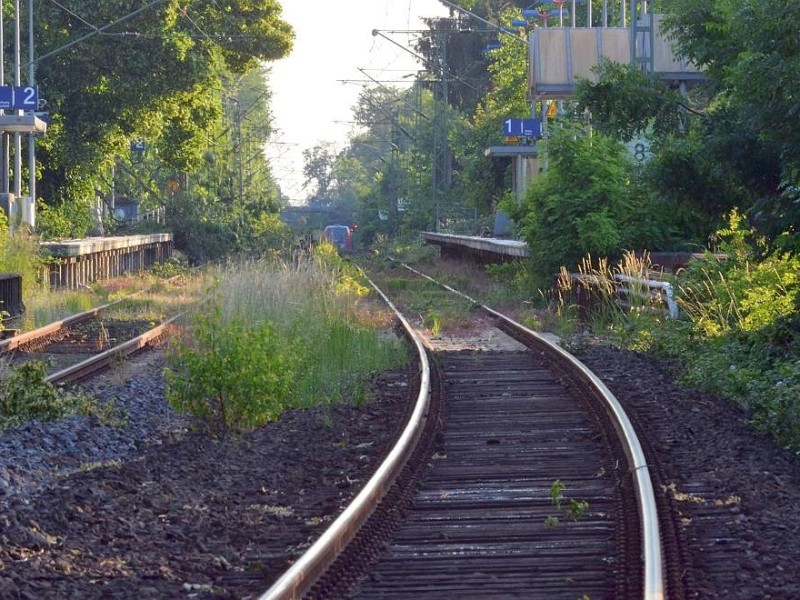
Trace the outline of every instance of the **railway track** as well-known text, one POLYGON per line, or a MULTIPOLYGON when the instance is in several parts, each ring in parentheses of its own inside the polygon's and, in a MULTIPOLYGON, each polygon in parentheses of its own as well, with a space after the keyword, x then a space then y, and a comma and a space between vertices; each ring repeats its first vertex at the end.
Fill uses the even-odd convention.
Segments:
POLYGON ((398 311, 398 320, 420 356, 420 384, 415 411, 397 446, 356 499, 322 536, 260 599, 265 600, 284 598, 636 598, 657 599, 665 597, 666 587, 657 512, 647 465, 632 426, 620 406, 600 380, 558 346, 487 307, 480 308, 498 330, 519 344, 501 351, 441 349, 424 341, 398 311))
POLYGON ((55 385, 77 381, 122 360, 128 356, 158 342, 165 337, 178 317, 173 317, 157 325, 148 320, 115 318, 107 315, 117 302, 95 308, 2 341, 0 345, 0 360, 14 367, 28 361, 40 361, 45 364, 48 372, 47 380, 55 385))

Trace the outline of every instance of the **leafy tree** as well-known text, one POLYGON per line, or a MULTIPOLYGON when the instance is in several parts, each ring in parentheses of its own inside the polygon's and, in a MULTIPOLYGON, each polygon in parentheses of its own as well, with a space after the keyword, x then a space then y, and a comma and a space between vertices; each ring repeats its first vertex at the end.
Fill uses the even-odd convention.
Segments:
MULTIPOLYGON (((457 167, 457 188, 468 204, 490 214, 504 194, 511 186, 508 161, 485 157, 484 152, 486 147, 502 142, 502 122, 509 118, 522 118, 530 116, 530 106, 527 101, 527 45, 505 35, 501 40, 500 48, 492 51, 488 71, 491 77, 489 90, 480 102, 471 118, 464 120, 453 136, 452 140, 457 167)), ((510 22, 512 13, 505 13, 503 17, 510 22)))
POLYGON ((37 80, 52 117, 48 133, 38 146, 42 175, 39 191, 44 201, 54 205, 92 202, 97 190, 104 188, 104 176, 114 165, 116 158, 127 154, 131 138, 149 139, 158 150, 161 164, 173 172, 189 172, 202 166, 207 134, 223 116, 219 97, 213 90, 220 87, 219 73, 242 74, 252 70, 260 61, 277 59, 289 52, 293 35, 290 26, 280 19, 280 5, 274 0, 193 0, 189 2, 166 1, 145 6, 131 0, 72 1, 68 11, 60 3, 41 3, 36 12, 37 80))
MULTIPOLYGON (((574 115, 590 114, 593 128, 611 137, 627 141, 646 142, 652 155, 637 175, 642 177, 641 183, 656 195, 649 207, 652 212, 644 221, 656 222, 666 236, 649 236, 651 250, 671 249, 681 245, 704 245, 721 223, 722 215, 747 197, 719 168, 719 162, 708 151, 715 138, 718 144, 722 139, 707 135, 717 125, 708 113, 702 89, 685 98, 660 80, 630 66, 604 62, 596 69, 599 79, 596 83, 581 79, 577 87, 574 115), (666 247, 652 246, 660 238, 666 247)), ((728 157, 734 156, 737 150, 731 148, 728 157)))
POLYGON ((333 179, 333 168, 336 157, 336 152, 331 142, 324 142, 309 149, 303 150, 305 185, 313 184, 312 196, 319 203, 326 205, 330 203, 329 194, 333 179))
POLYGON ((369 192, 372 182, 367 169, 360 161, 342 151, 335 160, 332 171, 334 198, 334 204, 339 211, 350 216, 348 220, 352 221, 361 199, 369 192))
POLYGON ((588 254, 598 257, 616 257, 624 247, 630 249, 634 238, 631 216, 639 199, 632 185, 632 166, 625 148, 619 142, 600 134, 586 136, 575 128, 565 126, 554 134, 547 142, 545 151, 549 165, 549 169, 532 183, 522 205, 508 208, 521 227, 531 252, 532 262, 541 283, 548 287, 561 265, 572 269, 588 254))
MULTIPOLYGON (((526 0, 511 2, 504 0, 457 0, 452 3, 470 11, 474 16, 452 9, 450 17, 425 20, 431 32, 419 38, 414 48, 426 59, 424 66, 435 74, 445 69, 449 76, 449 87, 448 102, 458 110, 468 115, 473 114, 492 85, 489 65, 494 61, 493 53, 487 53, 486 49, 489 44, 509 39, 508 33, 513 33, 510 24, 512 15, 516 18, 520 17, 519 9, 532 7, 532 3, 526 0)), ((524 65, 528 58, 523 58, 524 65)))
POLYGON ((596 127, 605 134, 627 141, 642 135, 656 136, 673 134, 682 127, 682 117, 685 105, 679 93, 664 82, 648 75, 634 66, 605 61, 595 70, 600 80, 596 84, 584 79, 578 82, 576 93, 576 113, 590 110, 596 127))
MULTIPOLYGON (((349 145, 336 155, 330 151, 321 163, 325 168, 321 170, 329 180, 325 202, 328 209, 339 215, 347 215, 358 224, 360 244, 368 244, 378 233, 395 235, 410 231, 416 232, 432 224, 431 181, 432 141, 433 137, 431 119, 434 113, 432 94, 418 82, 407 90, 382 86, 365 88, 353 109, 354 119, 364 127, 364 132, 352 136, 349 145)), ((323 152, 308 152, 308 158, 321 157, 323 152)))
POLYGON ((713 95, 707 109, 708 121, 703 128, 703 158, 713 165, 713 171, 724 176, 738 192, 737 201, 753 222, 777 246, 793 250, 799 248, 800 213, 798 209, 796 185, 800 172, 800 114, 794 99, 800 90, 800 50, 793 27, 800 15, 800 6, 790 0, 781 0, 767 4, 749 0, 711 0, 701 3, 684 0, 665 0, 665 6, 670 14, 666 24, 683 54, 705 69, 713 95))

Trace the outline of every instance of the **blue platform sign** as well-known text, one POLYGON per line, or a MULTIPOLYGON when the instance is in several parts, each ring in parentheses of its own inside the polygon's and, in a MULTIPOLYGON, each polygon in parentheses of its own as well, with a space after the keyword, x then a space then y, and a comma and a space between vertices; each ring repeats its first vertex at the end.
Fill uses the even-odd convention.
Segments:
POLYGON ((14 108, 18 110, 25 110, 34 111, 38 110, 38 87, 34 85, 35 86, 19 86, 14 88, 14 108))
POLYGON ((503 121, 503 135, 509 137, 541 138, 541 122, 537 119, 530 119, 510 118, 503 121))
POLYGON ((39 111, 39 106, 38 87, 34 85, 29 86, 0 86, 0 109, 11 110, 34 111, 39 111))
POLYGON ((13 106, 13 98, 14 100, 13 88, 9 86, 2 86, 0 89, 0 109, 11 109, 13 106))

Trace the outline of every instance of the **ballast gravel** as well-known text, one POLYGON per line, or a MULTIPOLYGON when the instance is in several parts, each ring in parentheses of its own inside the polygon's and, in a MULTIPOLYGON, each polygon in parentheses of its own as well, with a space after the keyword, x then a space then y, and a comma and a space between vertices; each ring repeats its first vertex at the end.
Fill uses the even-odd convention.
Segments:
MULTIPOLYGON (((339 405, 319 409, 290 411, 279 421, 233 439, 217 441, 195 431, 190 420, 173 412, 163 399, 163 363, 157 354, 148 354, 129 373, 104 376, 88 386, 97 397, 114 401, 124 419, 111 426, 92 418, 72 418, 50 423, 32 423, 0 434, 0 599, 37 599, 257 598, 336 516, 374 470, 396 438, 409 406, 411 375, 404 371, 381 375, 373 386, 371 401, 361 406, 339 405)), ((594 345, 580 358, 604 380, 627 410, 664 478, 657 489, 677 516, 686 562, 679 576, 684 585, 669 598, 788 599, 800 598, 800 522, 795 515, 800 504, 800 460, 748 426, 745 414, 722 401, 678 386, 676 372, 648 357, 594 345)))
POLYGON ((190 419, 173 412, 164 400, 163 359, 153 352, 138 360, 127 375, 112 373, 93 380, 84 388, 103 402, 112 402, 119 419, 109 425, 95 418, 68 418, 48 423, 32 423, 0 433, 0 599, 219 598, 256 598, 301 554, 356 493, 378 465, 398 435, 408 407, 410 376, 405 370, 380 375, 374 383, 373 400, 359 407, 351 404, 327 405, 318 409, 287 411, 281 420, 228 440, 215 440, 196 430, 190 419))
POLYGON ((156 356, 140 362, 141 373, 121 381, 113 374, 90 383, 86 389, 110 410, 106 420, 110 425, 105 425, 95 416, 74 416, 48 422, 31 421, 21 426, 0 433, 0 515, 15 506, 24 505, 34 496, 53 486, 59 485, 71 475, 83 471, 133 459, 150 444, 159 444, 178 439, 185 434, 190 423, 187 418, 174 412, 163 399, 163 361, 156 356))

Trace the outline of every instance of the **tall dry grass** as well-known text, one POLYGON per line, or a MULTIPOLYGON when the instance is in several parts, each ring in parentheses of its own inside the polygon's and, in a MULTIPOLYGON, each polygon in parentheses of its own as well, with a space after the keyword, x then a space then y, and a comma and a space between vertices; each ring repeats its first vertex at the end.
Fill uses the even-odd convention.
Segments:
POLYGON ((396 338, 380 335, 363 315, 367 289, 336 255, 323 245, 309 262, 293 264, 265 260, 231 263, 217 269, 208 304, 201 308, 187 326, 187 334, 173 352, 170 396, 174 403, 216 423, 216 429, 226 430, 250 427, 278 418, 285 408, 323 405, 341 401, 360 402, 366 399, 370 379, 377 373, 403 364, 407 358, 405 348, 396 338), (222 415, 247 415, 247 420, 218 424, 222 415), (273 342, 264 345, 256 335, 268 335, 273 342), (251 348, 243 348, 241 340, 249 336, 251 348), (202 378, 202 388, 191 383, 202 378), (234 382, 228 375, 232 372, 238 375, 234 382))

